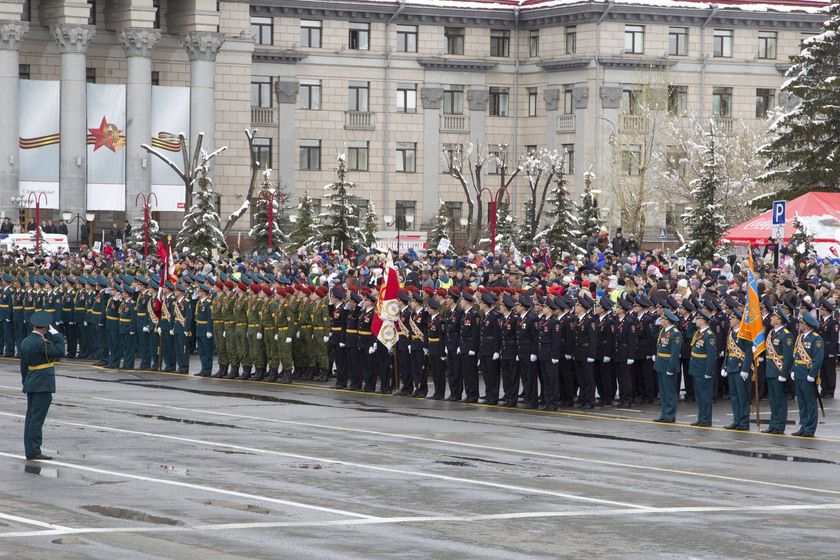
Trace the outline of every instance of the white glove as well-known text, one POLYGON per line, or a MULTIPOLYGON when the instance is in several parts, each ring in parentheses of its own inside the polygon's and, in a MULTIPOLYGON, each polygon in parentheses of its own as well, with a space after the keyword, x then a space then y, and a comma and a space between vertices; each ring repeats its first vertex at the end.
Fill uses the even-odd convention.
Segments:
POLYGON ((83 326, 87 327, 88 326, 88 322, 86 321, 84 321, 83 324, 83 326))
POLYGON ((712 376, 704 375, 704 378, 707 379, 712 379, 712 376))
POLYGON ((330 337, 328 336, 324 336, 323 338, 323 342, 325 343, 328 342, 330 337))
POLYGON ((300 339, 300 331, 297 331, 296 334, 296 338, 299 339, 300 339))
POLYGON ((531 354, 530 357, 530 362, 536 362, 537 360, 537 356, 535 354, 531 354))
POLYGON ((783 383, 787 381, 788 380, 784 377, 780 376, 777 377, 778 382, 783 383))
POLYGON ((603 359, 603 363, 609 363, 611 360, 612 359, 608 356, 604 356, 603 359))
POLYGON ((279 334, 275 334, 274 336, 274 340, 277 341, 279 341, 279 334))
POLYGON ((634 363, 634 359, 627 359, 626 363, 628 364, 626 365, 633 365, 634 363))
POLYGON ((57 321, 56 324, 57 325, 59 326, 62 325, 62 321, 57 321))
POLYGON ((481 363, 480 357, 477 361, 477 366, 480 367, 481 363))
POLYGON ((258 340, 262 340, 263 336, 263 334, 259 332, 257 333, 256 334, 256 339, 258 340))
POLYGON ((806 378, 808 382, 815 382, 815 378, 811 376, 807 376, 806 378))
POLYGON ((287 344, 293 343, 292 342, 292 338, 290 337, 286 337, 285 342, 287 344))
POLYGON ((674 372, 666 372, 666 375, 669 376, 673 376, 674 374, 674 372))
POLYGON ((760 363, 763 363, 765 359, 762 357, 758 359, 759 364, 760 363))
POLYGON ((588 363, 594 363, 595 360, 592 358, 587 358, 586 361, 588 363))
POLYGON ((445 355, 448 355, 448 348, 446 347, 444 347, 444 351, 445 355))
POLYGON ((9 319, 6 319, 6 322, 10 322, 13 320, 9 319))
POLYGON ((740 371, 740 376, 743 381, 747 381, 749 376, 749 372, 743 371, 741 373, 740 371))
POLYGON ((655 322, 654 324, 657 325, 661 325, 662 321, 662 318, 660 317, 658 317, 655 322))
POLYGON ((133 336, 134 334, 135 336, 135 332, 131 331, 128 333, 133 336))
POLYGON ((197 291, 192 294, 191 299, 194 300, 198 299, 199 295, 197 291))
MULTIPOLYGON (((72 321, 67 323, 70 325, 75 325, 76 323, 72 321)), ((10 321, 8 318, 7 321, 10 321)))
POLYGON ((423 349, 423 354, 426 356, 430 355, 429 354, 429 350, 426 348, 423 349))
POLYGON ((498 352, 494 352, 492 356, 492 360, 498 360, 500 356, 498 352))
POLYGON ((222 336, 224 338, 226 338, 226 331, 223 331, 222 336))
POLYGON ((341 342, 339 344, 340 349, 341 348, 345 348, 346 346, 346 344, 341 342))
POLYGON ((559 362, 559 360, 557 359, 551 359, 551 363, 554 365, 557 365, 559 362))
POLYGON ((460 355, 461 354, 461 350, 460 347, 458 347, 456 353, 456 354, 460 355))
POLYGON ((515 359, 516 362, 519 362, 520 360, 518 354, 515 359))
POLYGON ((370 355, 374 354, 376 349, 375 345, 373 345, 369 348, 368 352, 370 355))
POLYGON ((206 336, 208 339, 212 339, 213 337, 213 336, 212 332, 208 332, 207 331, 206 336))
POLYGON ((723 378, 727 378, 728 373, 724 370, 721 370, 721 375, 723 378))
POLYGON ((149 328, 148 325, 142 327, 142 331, 147 333, 149 332, 149 328))
POLYGON ((567 354, 563 357, 567 360, 571 360, 572 358, 572 356, 567 354))
POLYGON ((445 361, 448 359, 446 358, 448 357, 444 356, 440 358, 441 361, 445 361))
POLYGON ((651 361, 655 363, 656 357, 657 356, 650 356, 651 361))
POLYGON ((475 352, 471 350, 468 351, 468 356, 475 356, 475 352))
POLYGON ((49 327, 49 333, 54 334, 59 334, 59 331, 55 329, 51 324, 49 327))
POLYGON ((174 329, 173 329, 169 331, 169 335, 172 336, 174 336, 175 332, 174 334, 174 329))
POLYGON ((161 333, 161 329, 159 328, 158 327, 155 331, 156 334, 160 335, 161 333))
POLYGON ((409 356, 411 353, 411 348, 410 344, 407 348, 409 356))

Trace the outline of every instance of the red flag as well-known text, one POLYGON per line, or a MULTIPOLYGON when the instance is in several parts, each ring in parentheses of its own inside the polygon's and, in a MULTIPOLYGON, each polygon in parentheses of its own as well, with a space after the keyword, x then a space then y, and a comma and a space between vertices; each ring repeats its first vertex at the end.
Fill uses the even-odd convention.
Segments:
POLYGON ((382 344, 390 350, 397 342, 399 335, 394 322, 399 318, 399 306, 397 302, 397 295, 400 287, 396 269, 393 264, 391 254, 389 253, 385 269, 385 278, 383 283, 380 287, 378 300, 372 323, 372 332, 382 344))

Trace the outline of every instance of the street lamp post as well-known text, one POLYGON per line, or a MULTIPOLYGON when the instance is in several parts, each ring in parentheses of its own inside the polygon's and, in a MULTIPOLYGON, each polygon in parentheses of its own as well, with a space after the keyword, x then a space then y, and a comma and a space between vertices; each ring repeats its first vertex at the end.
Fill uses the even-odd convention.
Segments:
POLYGON ((491 255, 495 256, 496 233, 497 225, 497 211, 499 202, 503 200, 503 197, 507 197, 507 202, 510 203, 510 196, 507 188, 503 184, 494 192, 490 191, 487 187, 482 188, 482 192, 487 191, 489 198, 488 209, 490 225, 490 251, 491 255))
POLYGON ((148 193, 139 192, 135 199, 135 206, 137 206, 140 199, 143 199, 144 219, 144 261, 148 256, 148 234, 150 215, 151 200, 154 196, 155 206, 158 206, 158 200, 156 194, 152 192, 148 193))
POLYGON ((47 194, 42 191, 31 191, 27 198, 27 204, 31 204, 34 199, 36 210, 35 224, 36 238, 36 253, 40 253, 41 236, 40 217, 41 198, 43 197, 44 204, 48 202, 47 194))
POLYGON ((394 217, 394 216, 387 215, 383 217, 386 227, 396 227, 397 235, 397 246, 396 255, 398 258, 400 254, 401 232, 412 226, 414 219, 412 215, 401 214, 394 217))
POLYGON ((95 215, 91 213, 87 213, 84 217, 78 213, 74 216, 72 212, 64 211, 66 212, 62 212, 62 217, 65 223, 69 226, 75 222, 77 231, 76 239, 77 243, 77 249, 80 249, 82 242, 80 238, 80 226, 83 219, 87 222, 92 221, 95 217, 95 215))

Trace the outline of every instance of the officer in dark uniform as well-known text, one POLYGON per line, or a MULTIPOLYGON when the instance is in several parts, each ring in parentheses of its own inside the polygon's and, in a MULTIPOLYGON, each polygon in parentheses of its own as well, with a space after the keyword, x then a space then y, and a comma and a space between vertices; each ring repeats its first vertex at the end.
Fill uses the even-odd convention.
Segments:
MULTIPOLYGON (((480 313, 479 353, 480 367, 485 386, 485 396, 480 400, 481 404, 497 405, 499 396, 500 364, 500 355, 502 334, 501 329, 501 314, 495 309, 496 299, 495 295, 489 291, 483 291, 479 305, 480 313)), ((478 392, 477 385, 474 392, 478 392)), ((470 387, 467 392, 469 398, 470 387)))
POLYGON ((502 297, 500 320, 501 343, 500 352, 500 371, 502 382, 503 396, 501 402, 501 406, 516 407, 518 398, 519 384, 517 362, 517 336, 518 316, 514 311, 516 304, 514 297, 506 290, 502 297))
POLYGON ((637 357, 635 362, 637 366, 634 378, 634 394, 639 396, 641 404, 652 404, 656 393, 657 377, 653 367, 656 350, 656 332, 655 323, 657 316, 651 309, 653 303, 647 296, 641 294, 636 297, 634 309, 638 319, 638 334, 637 357))
POLYGON ((75 358, 77 353, 78 341, 78 331, 75 320, 74 303, 76 294, 76 290, 74 286, 75 278, 68 274, 62 278, 62 289, 60 293, 60 303, 62 310, 62 329, 66 340, 67 354, 67 358, 75 358))
POLYGON ((771 416, 767 427, 762 433, 779 434, 784 434, 786 428, 788 405, 785 393, 785 384, 789 379, 793 361, 794 336, 785 326, 790 320, 778 304, 770 318, 771 329, 767 335, 765 369, 767 391, 771 416))
POLYGON ((802 311, 800 315, 799 333, 794 346, 794 361, 791 375, 795 384, 800 427, 792 436, 813 437, 816 431, 818 419, 817 412, 817 384, 824 360, 825 342, 816 330, 821 325, 809 311, 802 311))
POLYGON ((615 329, 615 349, 614 360, 617 376, 619 395, 618 406, 622 408, 631 406, 633 402, 633 368, 635 364, 638 338, 637 333, 637 318, 632 312, 633 305, 628 297, 619 297, 616 309, 617 323, 615 329))
POLYGON ((397 298, 401 306, 397 327, 399 335, 396 345, 396 361, 401 385, 398 394, 400 396, 408 396, 413 394, 411 364, 411 334, 410 330, 411 310, 409 303, 411 300, 411 294, 406 289, 401 289, 398 293, 397 298))
POLYGON ((412 397, 419 398, 425 398, 428 393, 428 381, 425 368, 425 362, 428 351, 426 344, 427 332, 426 334, 428 316, 423 306, 423 293, 415 289, 412 293, 412 300, 409 305, 411 311, 409 328, 410 332, 410 357, 412 397))
POLYGON ((450 287, 447 293, 447 297, 450 302, 450 308, 447 312, 445 318, 446 343, 445 352, 447 356, 447 383, 451 394, 445 399, 448 401, 461 401, 462 385, 462 366, 458 351, 460 343, 460 334, 461 324, 463 320, 464 312, 459 303, 461 296, 459 289, 455 287, 450 287))
MULTIPOLYGON (((679 388, 684 382, 685 390, 685 395, 684 400, 691 403, 695 400, 693 379, 688 373, 690 362, 690 358, 691 348, 690 344, 682 344, 680 360, 680 371, 676 374, 683 379, 677 381, 676 386, 679 388)), ((679 327, 682 333, 682 337, 684 341, 690 341, 696 329, 694 322, 697 308, 690 299, 685 299, 678 310, 678 316, 681 320, 679 327)))
POLYGON ((137 327, 136 306, 133 297, 134 293, 133 289, 129 284, 125 284, 123 290, 124 295, 119 306, 119 334, 121 349, 121 355, 118 359, 117 364, 118 368, 121 360, 123 369, 134 369, 136 350, 136 335, 137 327))
POLYGON ((462 388, 466 391, 466 396, 463 400, 467 403, 477 403, 479 398, 478 379, 478 357, 480 334, 480 324, 479 316, 474 307, 475 297, 473 292, 468 288, 462 293, 461 304, 464 314, 461 322, 460 337, 457 353, 461 364, 461 371, 462 377, 452 393, 460 397, 462 388))
POLYGON ((574 401, 577 389, 574 366, 574 352, 575 338, 572 326, 577 322, 577 317, 574 311, 575 301, 568 293, 555 299, 561 308, 559 319, 562 344, 562 349, 559 373, 559 401, 558 406, 565 408, 570 408, 574 406, 574 401))
POLYGON ((523 390, 523 407, 529 409, 535 409, 538 403, 537 384, 539 369, 537 352, 539 345, 539 332, 537 326, 537 317, 533 310, 533 301, 530 295, 524 293, 519 295, 517 310, 519 319, 516 331, 517 337, 517 358, 523 390))
POLYGON ((549 310, 540 324, 538 357, 543 387, 543 404, 542 409, 548 411, 557 411, 559 401, 559 366, 563 350, 563 344, 560 320, 556 313, 561 310, 553 295, 548 295, 545 300, 545 306, 549 310))
POLYGON ((822 299, 819 303, 820 326, 817 330, 825 344, 824 358, 820 375, 821 385, 821 399, 833 399, 836 385, 836 374, 838 343, 840 336, 840 323, 834 316, 834 306, 827 299, 822 299))
POLYGON ((697 421, 691 424, 692 426, 711 427, 712 423, 713 377, 718 355, 717 340, 714 332, 711 328, 712 316, 704 310, 699 310, 695 322, 698 329, 693 336, 691 343, 692 350, 689 374, 694 378, 695 394, 698 410, 697 421))
POLYGON ((364 294, 357 324, 357 347, 359 359, 359 364, 363 364, 364 371, 359 374, 350 374, 350 390, 360 390, 375 391, 376 381, 376 365, 377 341, 372 332, 372 324, 375 310, 373 301, 370 297, 372 293, 368 292, 364 294))
POLYGON ((445 398, 446 386, 446 365, 445 338, 446 334, 444 321, 439 312, 441 305, 440 301, 431 296, 426 303, 429 309, 429 316, 427 326, 427 337, 428 359, 430 372, 434 386, 434 392, 429 398, 433 400, 441 400, 445 398))
POLYGON ((363 374, 361 364, 368 363, 369 347, 362 348, 359 343, 358 327, 363 297, 355 288, 349 290, 349 295, 346 305, 346 318, 344 334, 344 340, 347 366, 346 371, 346 377, 337 377, 336 388, 343 389, 349 385, 356 390, 362 387, 363 374))
POLYGON ((662 324, 655 342, 655 354, 651 361, 654 369, 659 377, 660 395, 660 414, 653 422, 671 423, 675 422, 676 413, 678 400, 674 383, 672 381, 679 367, 680 352, 683 341, 681 332, 676 326, 679 322, 679 318, 670 309, 663 311, 662 324))
POLYGON ((597 348, 594 367, 595 375, 595 382, 598 394, 597 405, 602 406, 612 406, 616 391, 616 378, 614 357, 616 346, 616 325, 615 316, 612 311, 612 302, 609 296, 604 293, 595 306, 598 333, 597 348))
POLYGON ((122 293, 122 289, 119 285, 115 285, 111 289, 113 293, 105 305, 104 318, 104 329, 106 336, 107 344, 103 352, 103 357, 99 364, 110 369, 115 369, 119 368, 122 351, 122 346, 119 334, 119 328, 120 320, 119 311, 122 293))
POLYGON ((729 329, 725 353, 724 366, 721 372, 722 377, 727 378, 729 385, 730 402, 733 414, 733 420, 731 424, 727 425, 726 429, 741 431, 748 431, 750 424, 750 413, 749 409, 751 388, 750 375, 753 360, 752 347, 751 341, 738 337, 740 325, 743 314, 738 308, 731 310, 729 329))
POLYGON ((178 373, 187 374, 189 373, 188 339, 191 335, 192 313, 189 302, 186 298, 187 288, 180 283, 175 286, 176 297, 172 300, 172 320, 171 331, 174 342, 175 361, 176 361, 178 373))
POLYGON ((575 376, 579 389, 578 400, 574 406, 578 408, 593 409, 595 401, 594 366, 597 353, 598 335, 597 319, 591 313, 594 306, 594 302, 588 292, 582 292, 575 305, 576 321, 571 325, 575 343, 574 350, 574 362, 575 376))
POLYGON ((335 388, 346 388, 348 370, 346 338, 346 331, 348 315, 348 309, 344 301, 346 294, 345 290, 340 286, 334 286, 329 293, 330 334, 329 342, 332 353, 332 358, 335 365, 336 377, 335 388))
POLYGON ((54 363, 65 355, 65 340, 55 329, 50 328, 51 318, 49 313, 41 311, 32 314, 30 320, 34 331, 22 341, 20 349, 20 368, 22 379, 23 393, 27 394, 27 409, 25 418, 24 435, 25 456, 27 460, 48 460, 52 458, 42 453, 43 427, 55 390, 55 376, 54 363))
POLYGON ((2 339, 3 343, 0 347, 0 351, 4 357, 14 357, 15 339, 13 317, 14 311, 13 302, 14 286, 13 288, 14 277, 5 272, 1 275, 3 287, 0 291, 0 330, 2 330, 2 339))
POLYGON ((13 283, 14 291, 12 295, 12 314, 15 345, 15 349, 18 356, 20 355, 20 345, 22 341, 27 335, 25 325, 24 315, 25 309, 26 291, 23 287, 24 283, 18 276, 13 283))

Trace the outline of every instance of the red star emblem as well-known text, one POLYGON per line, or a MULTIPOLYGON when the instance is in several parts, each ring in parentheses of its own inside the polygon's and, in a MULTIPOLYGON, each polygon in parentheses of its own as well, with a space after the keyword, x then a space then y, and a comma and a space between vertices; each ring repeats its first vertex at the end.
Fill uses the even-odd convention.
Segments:
POLYGON ((104 146, 114 152, 123 147, 124 141, 122 140, 120 131, 116 125, 107 122, 106 117, 103 116, 99 128, 88 128, 89 134, 93 136, 94 144, 94 152, 104 146))

